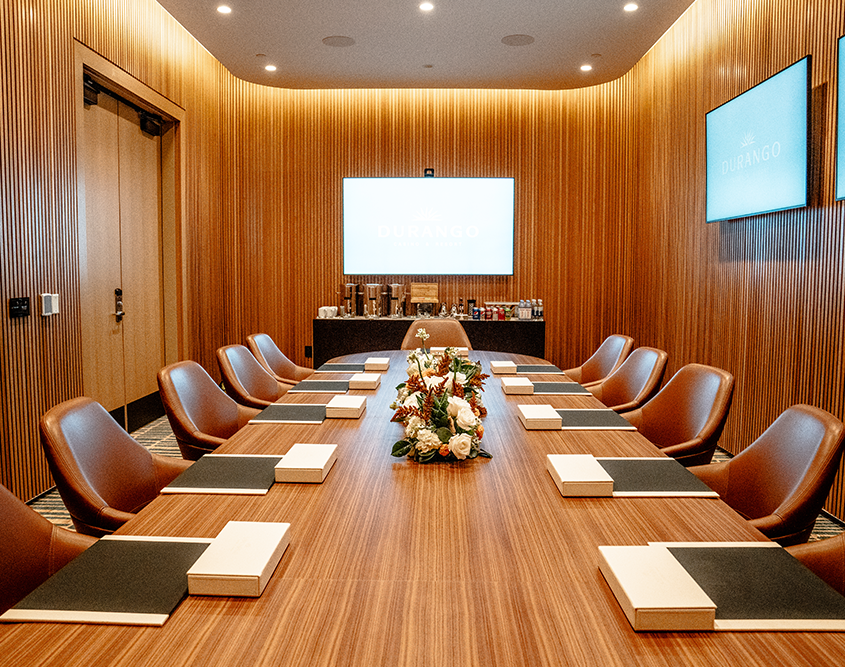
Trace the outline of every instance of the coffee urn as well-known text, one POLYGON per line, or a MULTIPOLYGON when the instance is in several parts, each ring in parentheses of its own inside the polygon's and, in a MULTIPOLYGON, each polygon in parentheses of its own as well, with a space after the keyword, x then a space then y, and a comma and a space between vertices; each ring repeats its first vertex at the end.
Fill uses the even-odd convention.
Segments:
POLYGON ((405 295, 405 284, 388 284, 388 309, 386 314, 388 314, 392 317, 397 318, 403 316, 403 303, 405 295))

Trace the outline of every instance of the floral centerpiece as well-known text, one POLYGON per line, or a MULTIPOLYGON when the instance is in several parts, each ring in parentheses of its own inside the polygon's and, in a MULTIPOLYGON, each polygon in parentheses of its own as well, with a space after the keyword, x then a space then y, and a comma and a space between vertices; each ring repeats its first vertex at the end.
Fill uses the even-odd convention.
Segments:
POLYGON ((420 463, 442 460, 464 460, 478 457, 493 458, 480 445, 484 430, 481 419, 486 413, 481 397, 484 380, 489 376, 481 372, 481 363, 462 359, 455 348, 446 348, 443 353, 435 355, 426 350, 425 342, 429 335, 422 327, 416 335, 422 340, 422 347, 408 354, 408 380, 397 387, 397 397, 390 407, 395 410, 392 421, 403 423, 405 428, 404 438, 393 445, 392 455, 397 457, 406 456, 420 463))

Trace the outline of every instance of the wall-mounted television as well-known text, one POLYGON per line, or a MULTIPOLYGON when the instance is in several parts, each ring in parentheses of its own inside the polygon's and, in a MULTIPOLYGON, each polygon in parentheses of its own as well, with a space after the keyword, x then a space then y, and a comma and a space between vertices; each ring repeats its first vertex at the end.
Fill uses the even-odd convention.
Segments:
POLYGON ((808 153, 811 59, 808 56, 706 114, 706 221, 713 222, 806 206, 808 198, 808 153))
POLYGON ((845 35, 838 40, 838 74, 837 97, 837 145, 835 199, 840 200, 845 199, 845 35))
POLYGON ((384 178, 343 178, 343 274, 348 275, 512 275, 514 263, 514 179, 473 177, 461 178, 422 177, 384 178))

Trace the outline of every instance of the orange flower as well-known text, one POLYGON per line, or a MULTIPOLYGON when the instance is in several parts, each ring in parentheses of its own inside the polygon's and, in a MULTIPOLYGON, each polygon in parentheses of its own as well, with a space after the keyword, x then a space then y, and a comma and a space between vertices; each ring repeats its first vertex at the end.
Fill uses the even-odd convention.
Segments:
POLYGON ((481 439, 483 438, 484 430, 484 428, 482 424, 477 427, 476 434, 480 440, 481 439))
POLYGON ((450 453, 450 449, 449 448, 448 443, 443 443, 440 448, 439 451, 440 456, 445 457, 450 453))

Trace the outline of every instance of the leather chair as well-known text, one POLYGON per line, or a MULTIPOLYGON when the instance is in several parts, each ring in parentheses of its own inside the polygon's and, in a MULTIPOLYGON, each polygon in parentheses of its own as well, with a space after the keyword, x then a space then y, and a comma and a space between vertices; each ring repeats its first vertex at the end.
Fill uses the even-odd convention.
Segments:
POLYGON ((309 377, 315 372, 311 369, 299 366, 294 363, 283 354, 269 335, 264 333, 247 335, 247 347, 264 369, 274 376, 277 381, 288 384, 294 384, 309 377))
POLYGON ((640 407, 654 396, 659 388, 664 376, 668 355, 665 351, 649 347, 640 347, 633 351, 617 369, 605 380, 597 384, 588 385, 587 389, 607 406, 618 412, 630 411, 640 407))
POLYGON ((4 486, 0 485, 0 516, 4 519, 0 523, 0 614, 12 607, 47 579, 97 540, 93 537, 81 534, 56 526, 17 498, 4 486))
POLYGON ((262 409, 272 404, 287 392, 293 385, 277 381, 269 372, 265 370, 248 349, 242 345, 230 345, 219 348, 216 353, 218 364, 226 393, 241 405, 262 409))
POLYGON ((402 342, 400 350, 413 350, 422 347, 422 342, 416 335, 419 329, 423 328, 430 337, 425 342, 425 348, 438 347, 464 347, 472 349, 469 339, 461 323, 455 319, 445 318, 422 318, 412 322, 402 342))
POLYGON ((205 454, 213 451, 257 415, 261 410, 239 405, 223 391, 200 365, 193 361, 182 361, 170 365, 160 370, 157 377, 160 394, 170 425, 184 459, 196 460, 205 454))
POLYGON ((634 342, 631 337, 618 334, 614 334, 607 337, 591 357, 580 366, 565 370, 565 374, 574 381, 586 385, 599 382, 605 379, 619 367, 631 351, 634 342))
POLYGON ((125 432, 100 404, 87 397, 79 397, 62 403, 49 410, 40 421, 41 442, 59 493, 77 530, 82 533, 97 536, 109 534, 121 526, 158 495, 159 491, 190 465, 188 461, 152 454, 125 432))
POLYGON ((769 538, 786 546, 806 541, 823 506, 837 471, 842 454, 845 426, 829 412, 807 405, 795 405, 784 411, 752 444, 728 461, 690 468, 702 481, 719 494, 723 500, 769 538))
POLYGON ((734 379, 731 374, 721 369, 699 364, 688 364, 680 369, 652 399, 636 410, 621 413, 641 434, 658 447, 666 454, 675 458, 685 466, 702 465, 710 462, 728 416, 733 394, 734 379))
POLYGON ((841 594, 845 596, 845 532, 832 538, 786 547, 790 553, 818 576, 841 594))

